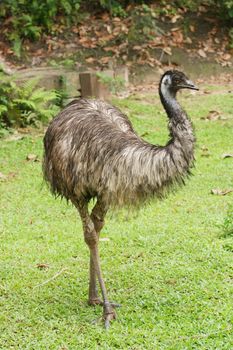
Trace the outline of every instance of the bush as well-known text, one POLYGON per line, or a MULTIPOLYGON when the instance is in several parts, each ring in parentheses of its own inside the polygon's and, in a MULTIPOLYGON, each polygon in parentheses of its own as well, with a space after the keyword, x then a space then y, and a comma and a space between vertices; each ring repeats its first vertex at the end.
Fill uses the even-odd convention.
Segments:
POLYGON ((151 40, 158 35, 161 31, 158 26, 157 23, 157 15, 155 11, 153 9, 146 5, 141 5, 143 6, 137 6, 132 10, 130 14, 131 18, 131 25, 129 30, 128 37, 129 42, 136 43, 142 43, 146 41, 144 40, 151 40))
MULTIPOLYGON (((178 7, 185 7, 195 12, 200 4, 212 5, 212 9, 225 20, 227 21, 233 18, 233 0, 177 0, 172 3, 167 0, 151 1, 112 0, 92 0, 88 1, 82 0, 19 0, 5 0, 0 2, 0 21, 5 23, 7 30, 2 31, 8 40, 12 42, 15 54, 20 58, 22 42, 25 39, 34 40, 38 40, 43 33, 53 33, 57 31, 60 24, 69 27, 71 24, 78 23, 82 11, 99 12, 107 10, 113 16, 118 16, 123 17, 127 16, 127 6, 130 4, 142 4, 142 18, 136 14, 134 9, 134 17, 137 17, 138 23, 133 26, 138 27, 143 26, 145 21, 149 32, 153 31, 155 24, 153 19, 151 25, 147 19, 152 19, 149 4, 154 4, 160 8, 160 12, 166 8, 166 4, 170 6, 170 10, 176 12, 178 7)), ((131 10, 129 14, 131 17, 131 10)))
POLYGON ((222 17, 225 19, 229 20, 233 18, 233 0, 218 0, 221 12, 222 17))
POLYGON ((51 118, 59 111, 59 107, 54 104, 59 97, 57 92, 53 91, 47 91, 43 88, 37 88, 39 78, 29 80, 21 84, 17 83, 17 79, 7 76, 0 72, 0 128, 16 126, 23 127, 27 125, 36 125, 40 122, 46 122, 51 118))
POLYGON ((17 56, 20 56, 21 50, 21 42, 23 39, 36 40, 40 38, 42 32, 52 32, 54 24, 58 21, 67 23, 65 24, 69 26, 76 17, 79 9, 81 0, 46 0, 42 1, 36 0, 33 1, 29 0, 6 0, 0 4, 0 19, 7 19, 7 25, 11 27, 6 36, 13 44, 14 50, 17 56))

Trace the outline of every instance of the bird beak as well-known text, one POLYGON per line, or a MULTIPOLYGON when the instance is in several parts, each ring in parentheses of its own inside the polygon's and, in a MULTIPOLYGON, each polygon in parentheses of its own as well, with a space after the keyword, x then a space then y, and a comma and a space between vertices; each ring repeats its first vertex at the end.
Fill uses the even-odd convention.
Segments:
POLYGON ((200 89, 196 86, 195 85, 191 80, 187 80, 185 83, 178 86, 180 88, 185 88, 194 90, 198 90, 200 89))

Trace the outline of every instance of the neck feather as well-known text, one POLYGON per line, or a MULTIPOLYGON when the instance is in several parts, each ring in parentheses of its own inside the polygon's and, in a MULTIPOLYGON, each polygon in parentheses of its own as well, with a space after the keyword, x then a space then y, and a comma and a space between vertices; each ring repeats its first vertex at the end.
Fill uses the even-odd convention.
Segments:
POLYGON ((194 161, 194 149, 195 137, 193 133, 193 129, 192 124, 187 115, 179 103, 176 99, 176 94, 169 91, 166 87, 160 86, 160 98, 169 119, 168 127, 170 135, 170 139, 166 146, 165 145, 165 149, 170 155, 172 161, 180 174, 184 174, 188 172, 194 161))

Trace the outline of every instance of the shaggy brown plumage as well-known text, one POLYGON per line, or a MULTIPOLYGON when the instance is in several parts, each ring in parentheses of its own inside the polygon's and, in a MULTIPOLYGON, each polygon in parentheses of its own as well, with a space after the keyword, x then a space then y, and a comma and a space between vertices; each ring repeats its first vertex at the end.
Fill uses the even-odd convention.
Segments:
POLYGON ((104 316, 107 325, 115 315, 112 305, 108 301, 100 270, 98 252, 98 237, 104 221, 104 216, 110 206, 135 205, 151 197, 163 197, 170 188, 174 185, 183 183, 194 160, 193 152, 195 139, 192 130, 192 125, 186 114, 179 104, 176 99, 176 92, 182 88, 196 89, 192 82, 182 73, 177 71, 168 71, 161 78, 159 89, 160 98, 169 118, 169 125, 170 139, 166 146, 152 145, 140 138, 134 130, 130 121, 120 110, 103 101, 88 99, 80 99, 72 102, 53 120, 49 126, 44 139, 44 160, 43 165, 44 177, 50 186, 52 193, 72 201, 79 211, 83 224, 85 239, 90 248, 91 253, 89 303, 94 304, 100 302, 97 294, 95 278, 96 273, 100 284, 104 301, 104 316), (91 214, 88 213, 88 203, 91 198, 97 198, 97 202, 91 214))

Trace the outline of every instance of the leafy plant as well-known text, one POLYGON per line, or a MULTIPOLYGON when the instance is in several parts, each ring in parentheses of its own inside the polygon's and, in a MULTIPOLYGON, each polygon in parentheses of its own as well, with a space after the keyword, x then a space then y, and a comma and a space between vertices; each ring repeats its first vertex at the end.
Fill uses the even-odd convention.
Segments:
POLYGON ((40 78, 33 78, 21 84, 17 82, 17 77, 12 78, 12 76, 6 76, 0 73, 0 128, 11 126, 24 126, 33 124, 35 125, 39 122, 44 122, 50 119, 58 112, 59 108, 54 103, 58 97, 58 93, 54 91, 47 91, 43 88, 38 86, 40 78))
POLYGON ((135 7, 131 13, 131 20, 132 20, 130 29, 128 35, 129 42, 133 43, 137 42, 138 43, 146 41, 144 40, 152 39, 160 32, 159 28, 158 28, 156 19, 157 15, 155 11, 150 7, 144 4, 144 5, 136 7, 135 7))
POLYGON ((218 0, 218 1, 220 8, 222 16, 227 19, 232 19, 233 17, 233 0, 218 0))
POLYGON ((21 53, 22 43, 23 39, 38 40, 41 36, 42 32, 52 32, 56 23, 64 23, 68 25, 77 21, 77 15, 80 5, 81 0, 46 0, 42 1, 36 0, 31 1, 31 0, 6 0, 0 4, 0 19, 7 19, 7 27, 6 36, 13 44, 13 48, 16 56, 20 57, 21 53))
POLYGON ((100 0, 100 5, 104 8, 108 10, 111 14, 113 16, 126 17, 126 13, 124 9, 122 4, 119 3, 121 2, 114 0, 100 0))
POLYGON ((125 82, 123 78, 119 77, 112 77, 100 72, 96 73, 96 74, 100 82, 101 82, 105 85, 108 86, 110 91, 114 94, 123 90, 125 86, 125 82))

